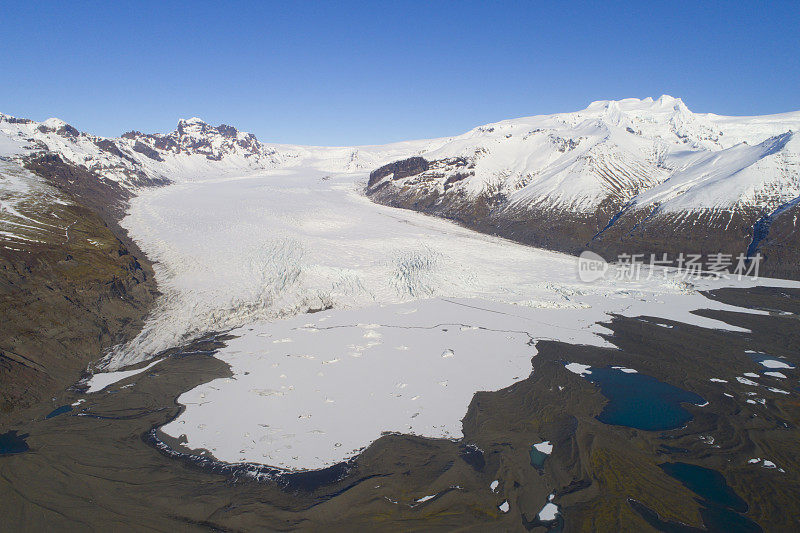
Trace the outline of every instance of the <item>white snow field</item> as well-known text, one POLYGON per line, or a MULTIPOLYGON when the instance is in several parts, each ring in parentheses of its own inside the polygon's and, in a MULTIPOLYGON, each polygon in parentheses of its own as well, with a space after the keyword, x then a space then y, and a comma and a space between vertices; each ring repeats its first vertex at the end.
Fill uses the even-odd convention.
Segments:
MULTIPOLYGON (((230 365, 235 377, 214 380, 179 397, 187 410, 163 430, 173 436, 185 435, 188 447, 208 449, 221 461, 262 463, 289 470, 319 469, 350 458, 386 431, 444 438, 460 438, 462 418, 475 391, 501 389, 529 376, 534 339, 556 339, 568 342, 605 345, 598 322, 609 319, 607 313, 655 316, 712 328, 732 328, 720 322, 690 314, 695 308, 732 308, 709 300, 673 276, 627 281, 603 278, 591 284, 578 282, 575 257, 528 247, 468 230, 447 221, 374 204, 361 194, 364 174, 326 175, 318 170, 277 170, 242 178, 201 181, 142 191, 122 223, 154 261, 163 297, 138 339, 112 353, 106 364, 111 370, 151 357, 161 350, 182 344, 203 333, 232 329, 237 337, 215 355, 230 365), (306 314, 332 305, 333 309, 306 314)), ((753 282, 703 281, 704 287, 753 282)))

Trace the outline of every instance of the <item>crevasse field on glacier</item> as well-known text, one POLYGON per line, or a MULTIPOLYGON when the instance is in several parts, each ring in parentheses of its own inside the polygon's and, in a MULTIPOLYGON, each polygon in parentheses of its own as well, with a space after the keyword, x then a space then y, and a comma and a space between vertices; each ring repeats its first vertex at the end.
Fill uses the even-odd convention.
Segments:
POLYGON ((182 345, 207 332, 230 331, 236 337, 215 355, 231 366, 234 377, 214 380, 179 397, 186 410, 162 430, 177 437, 185 434, 188 447, 208 449, 219 461, 256 462, 290 470, 317 469, 349 459, 388 430, 441 438, 461 437, 461 420, 475 391, 500 389, 528 376, 537 339, 553 339, 573 343, 607 345, 600 335, 609 313, 656 316, 712 328, 733 328, 723 323, 690 313, 697 308, 735 309, 703 297, 696 289, 754 285, 754 281, 706 280, 689 285, 673 274, 656 273, 651 279, 617 280, 613 273, 589 285, 578 281, 575 257, 520 245, 471 231, 444 220, 374 204, 362 195, 364 174, 329 175, 314 169, 275 170, 234 179, 206 180, 141 191, 122 223, 154 262, 162 297, 138 338, 112 352, 105 362, 108 371, 151 358, 164 349, 182 345))

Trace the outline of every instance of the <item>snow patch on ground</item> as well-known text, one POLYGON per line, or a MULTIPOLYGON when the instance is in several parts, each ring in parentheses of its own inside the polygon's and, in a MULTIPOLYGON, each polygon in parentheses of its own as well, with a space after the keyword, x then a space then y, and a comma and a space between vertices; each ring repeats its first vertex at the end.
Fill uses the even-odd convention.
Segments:
POLYGON ((111 385, 129 377, 145 372, 163 360, 164 359, 157 359, 141 369, 96 373, 89 378, 86 382, 88 386, 87 393, 92 393, 101 391, 111 385))

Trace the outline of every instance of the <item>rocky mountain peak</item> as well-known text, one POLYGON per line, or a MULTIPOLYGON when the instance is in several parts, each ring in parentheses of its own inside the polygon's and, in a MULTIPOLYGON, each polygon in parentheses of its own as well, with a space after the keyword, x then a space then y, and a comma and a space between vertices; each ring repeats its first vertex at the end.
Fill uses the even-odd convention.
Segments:
POLYGON ((55 118, 49 118, 40 124, 38 129, 44 133, 49 133, 54 132, 62 136, 73 137, 80 135, 80 131, 76 128, 61 119, 55 118))

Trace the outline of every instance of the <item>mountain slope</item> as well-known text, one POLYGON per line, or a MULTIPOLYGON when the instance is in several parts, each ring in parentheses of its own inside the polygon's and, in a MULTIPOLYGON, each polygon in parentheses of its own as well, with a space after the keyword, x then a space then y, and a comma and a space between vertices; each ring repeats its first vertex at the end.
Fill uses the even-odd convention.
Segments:
MULTIPOLYGON (((455 219, 470 227, 532 244, 572 253, 591 248, 610 259, 621 253, 663 254, 766 252, 760 245, 764 235, 751 247, 757 222, 794 208, 800 189, 800 112, 760 117, 728 117, 690 112, 680 99, 664 96, 658 99, 595 102, 580 112, 515 119, 482 126, 415 157, 413 172, 395 173, 398 164, 383 166, 372 173, 365 192, 375 201, 455 219)), ((791 254, 784 245, 781 255, 766 254, 766 271, 797 278, 800 270, 784 267, 791 254)), ((783 236, 783 241, 797 242, 794 220, 783 236)))
POLYGON ((125 191, 114 182, 108 184, 84 168, 65 163, 58 155, 50 153, 27 158, 23 166, 0 157, 0 303, 3 319, 0 329, 0 426, 24 408, 44 402, 58 391, 75 382, 90 362, 101 356, 103 351, 134 336, 140 328, 157 293, 151 266, 115 222, 125 203, 125 191))

